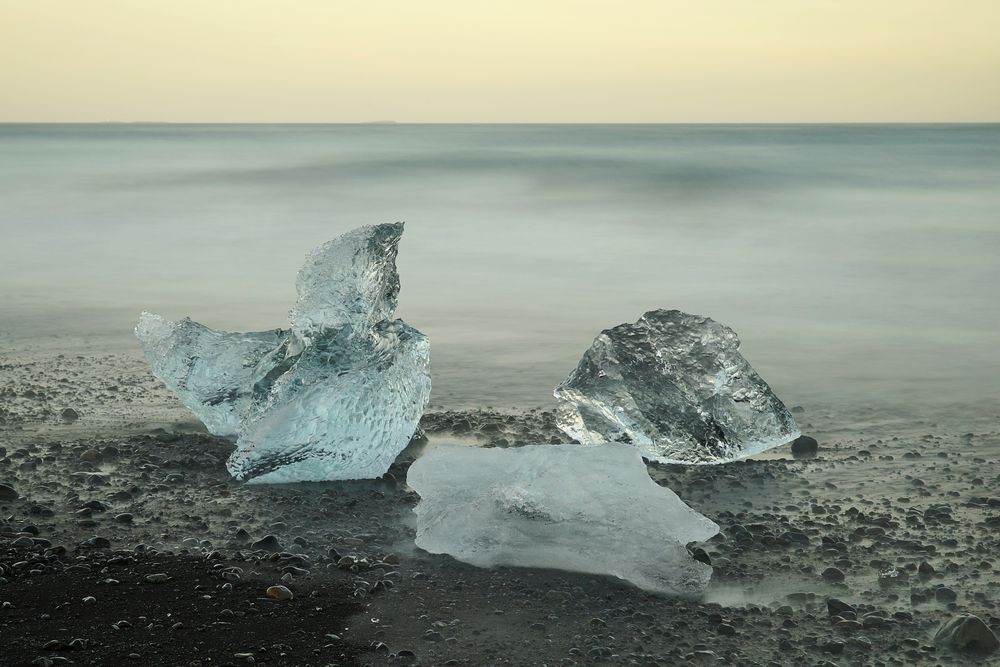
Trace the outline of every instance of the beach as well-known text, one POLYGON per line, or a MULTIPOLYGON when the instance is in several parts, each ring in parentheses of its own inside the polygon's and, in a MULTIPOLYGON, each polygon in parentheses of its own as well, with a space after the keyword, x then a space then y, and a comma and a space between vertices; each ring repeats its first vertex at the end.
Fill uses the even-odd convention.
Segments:
POLYGON ((382 480, 249 486, 232 481, 223 465, 233 444, 209 435, 135 357, 121 355, 12 355, 6 350, 0 374, 3 388, 1 480, 20 496, 2 501, 3 609, 0 626, 19 641, 4 648, 0 664, 21 665, 39 657, 67 656, 77 664, 278 664, 496 664, 551 664, 982 664, 981 657, 934 646, 933 633, 944 620, 972 612, 997 628, 1000 499, 995 494, 1000 447, 997 414, 954 408, 935 414, 878 407, 848 413, 823 405, 794 406, 801 429, 820 442, 816 457, 796 459, 786 446, 756 458, 718 466, 647 465, 652 478, 720 525, 722 534, 701 546, 716 570, 703 600, 685 600, 651 594, 609 577, 520 568, 479 569, 413 547, 415 494, 406 488, 406 469, 422 450, 445 442, 484 446, 512 446, 563 441, 551 410, 431 410, 421 422, 427 437, 414 441, 382 480), (296 597, 280 604, 263 596, 271 585, 286 585, 296 597), (830 612, 838 600, 853 608, 853 620, 830 612), (12 546, 23 537, 37 542, 33 548, 12 546), (170 578, 161 584, 146 579, 159 573, 170 578), (251 629, 269 627, 266 639, 251 629))

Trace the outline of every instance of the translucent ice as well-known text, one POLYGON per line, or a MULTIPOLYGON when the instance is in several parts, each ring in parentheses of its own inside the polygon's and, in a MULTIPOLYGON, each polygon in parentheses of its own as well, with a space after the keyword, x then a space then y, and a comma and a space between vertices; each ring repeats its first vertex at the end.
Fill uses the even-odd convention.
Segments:
POLYGON ((228 333, 212 330, 187 318, 172 323, 152 313, 142 312, 135 331, 153 372, 205 424, 210 433, 222 436, 235 435, 250 402, 252 391, 252 377, 256 366, 284 340, 288 332, 279 330, 255 333, 228 333))
POLYGON ((688 596, 699 596, 711 577, 712 567, 689 557, 685 544, 705 540, 718 533, 718 526, 683 503, 673 492, 652 482, 636 448, 614 443, 596 447, 572 445, 541 445, 507 449, 441 445, 430 450, 410 467, 407 482, 419 495, 416 544, 429 552, 449 554, 460 560, 481 567, 504 565, 559 569, 616 576, 646 590, 688 596))
POLYGON ((403 224, 360 227, 312 251, 297 278, 298 300, 290 314, 291 329, 256 333, 227 333, 214 331, 187 319, 172 323, 144 312, 135 331, 153 371, 214 434, 237 436, 236 448, 227 465, 233 476, 258 482, 280 482, 369 478, 383 475, 415 431, 430 394, 429 343, 421 333, 392 317, 400 285, 394 262, 403 224))
POLYGON ((760 452, 795 439, 800 433, 792 415, 739 352, 740 340, 733 330, 706 317, 687 314, 676 310, 656 310, 645 313, 636 323, 619 325, 600 334, 567 379, 554 390, 559 401, 558 422, 561 429, 584 445, 613 441, 632 443, 649 459, 667 463, 710 464, 726 462, 760 452))

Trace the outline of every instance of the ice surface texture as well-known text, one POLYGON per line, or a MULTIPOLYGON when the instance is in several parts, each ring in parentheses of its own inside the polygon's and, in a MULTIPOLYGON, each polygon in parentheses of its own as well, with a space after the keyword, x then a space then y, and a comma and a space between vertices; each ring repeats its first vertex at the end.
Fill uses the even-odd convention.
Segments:
POLYGON ((188 319, 174 322, 143 312, 135 333, 155 375, 216 435, 237 436, 237 446, 227 465, 234 477, 259 482, 281 482, 371 478, 383 475, 415 431, 430 394, 429 345, 426 337, 400 320, 392 320, 400 285, 394 262, 403 228, 401 223, 358 228, 321 246, 311 253, 297 278, 298 299, 290 314, 291 329, 249 333, 216 332, 188 319))
POLYGON ((432 553, 445 553, 481 568, 502 565, 549 568, 616 576, 646 590, 685 596, 700 596, 711 577, 712 567, 691 558, 685 547, 686 543, 706 540, 718 532, 718 526, 683 503, 673 492, 652 482, 636 448, 614 443, 596 447, 573 445, 541 445, 507 449, 441 445, 431 449, 410 467, 407 482, 419 495, 416 545, 432 553))
POLYGON ((673 310, 656 310, 645 313, 635 324, 623 324, 601 332, 575 369, 553 392, 559 401, 558 424, 563 431, 584 445, 615 441, 634 444, 647 458, 665 463, 700 464, 723 463, 763 451, 795 439, 800 433, 792 415, 739 352, 740 341, 734 330, 710 319, 673 310))

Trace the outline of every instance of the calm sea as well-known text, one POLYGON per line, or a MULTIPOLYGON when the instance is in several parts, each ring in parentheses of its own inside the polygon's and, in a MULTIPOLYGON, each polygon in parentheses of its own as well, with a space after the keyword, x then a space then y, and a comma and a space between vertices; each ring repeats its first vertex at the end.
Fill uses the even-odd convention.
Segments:
POLYGON ((357 225, 402 220, 407 223, 398 263, 403 285, 398 314, 431 338, 436 405, 530 406, 548 403, 552 387, 572 368, 598 331, 662 306, 708 315, 739 331, 749 360, 790 404, 823 401, 935 403, 970 401, 1000 406, 1000 125, 607 126, 603 125, 107 125, 0 125, 0 354, 10 357, 21 348, 86 344, 113 351, 137 352, 130 328, 143 308, 175 319, 186 315, 220 330, 263 329, 283 325, 294 296, 293 277, 307 250, 357 225))

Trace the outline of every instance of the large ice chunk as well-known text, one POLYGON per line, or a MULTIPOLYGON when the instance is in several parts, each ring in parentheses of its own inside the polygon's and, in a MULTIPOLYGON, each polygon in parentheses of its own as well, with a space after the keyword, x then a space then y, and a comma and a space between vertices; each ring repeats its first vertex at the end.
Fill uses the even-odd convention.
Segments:
POLYGON ((722 463, 764 451, 795 439, 800 433, 792 415, 739 352, 740 341, 734 330, 710 319, 673 310, 648 311, 635 324, 623 324, 601 332, 575 369, 553 392, 560 401, 557 423, 564 432, 584 444, 618 441, 634 444, 647 458, 665 463, 702 464, 722 463))
POLYGON ((359 228, 327 243, 310 254, 297 279, 298 300, 291 312, 292 326, 289 330, 244 334, 216 332, 188 319, 172 322, 144 312, 135 332, 154 372, 214 434, 237 436, 236 448, 227 465, 235 477, 261 483, 369 478, 383 475, 414 433, 430 395, 429 345, 425 336, 402 321, 391 320, 400 286, 395 261, 402 223, 359 228))
POLYGON ((718 525, 688 507, 670 490, 652 482, 636 448, 614 443, 595 447, 572 445, 539 445, 508 449, 443 445, 432 448, 411 466, 406 482, 418 493, 416 545, 432 553, 446 553, 481 568, 502 565, 559 569, 616 576, 646 590, 688 596, 699 596, 711 578, 712 568, 688 555, 686 543, 706 540, 718 532, 718 525))
POLYGON ((311 251, 297 276, 296 285, 298 299, 289 314, 293 329, 302 339, 333 329, 348 329, 363 333, 377 326, 379 322, 390 320, 396 308, 400 283, 395 263, 399 241, 403 230, 402 223, 359 227, 311 251))
POLYGON ((172 323, 156 315, 143 311, 136 329, 136 334, 153 372, 206 426, 210 433, 222 436, 235 435, 250 401, 254 368, 282 342, 289 332, 280 330, 266 332, 230 333, 212 330, 187 318, 172 323))
POLYGON ((380 323, 362 339, 339 331, 317 335, 289 369, 274 381, 265 397, 253 405, 244 422, 236 450, 227 464, 234 477, 268 483, 308 480, 357 479, 375 478, 385 473, 415 432, 431 391, 428 369, 429 345, 426 337, 400 320, 380 323))

